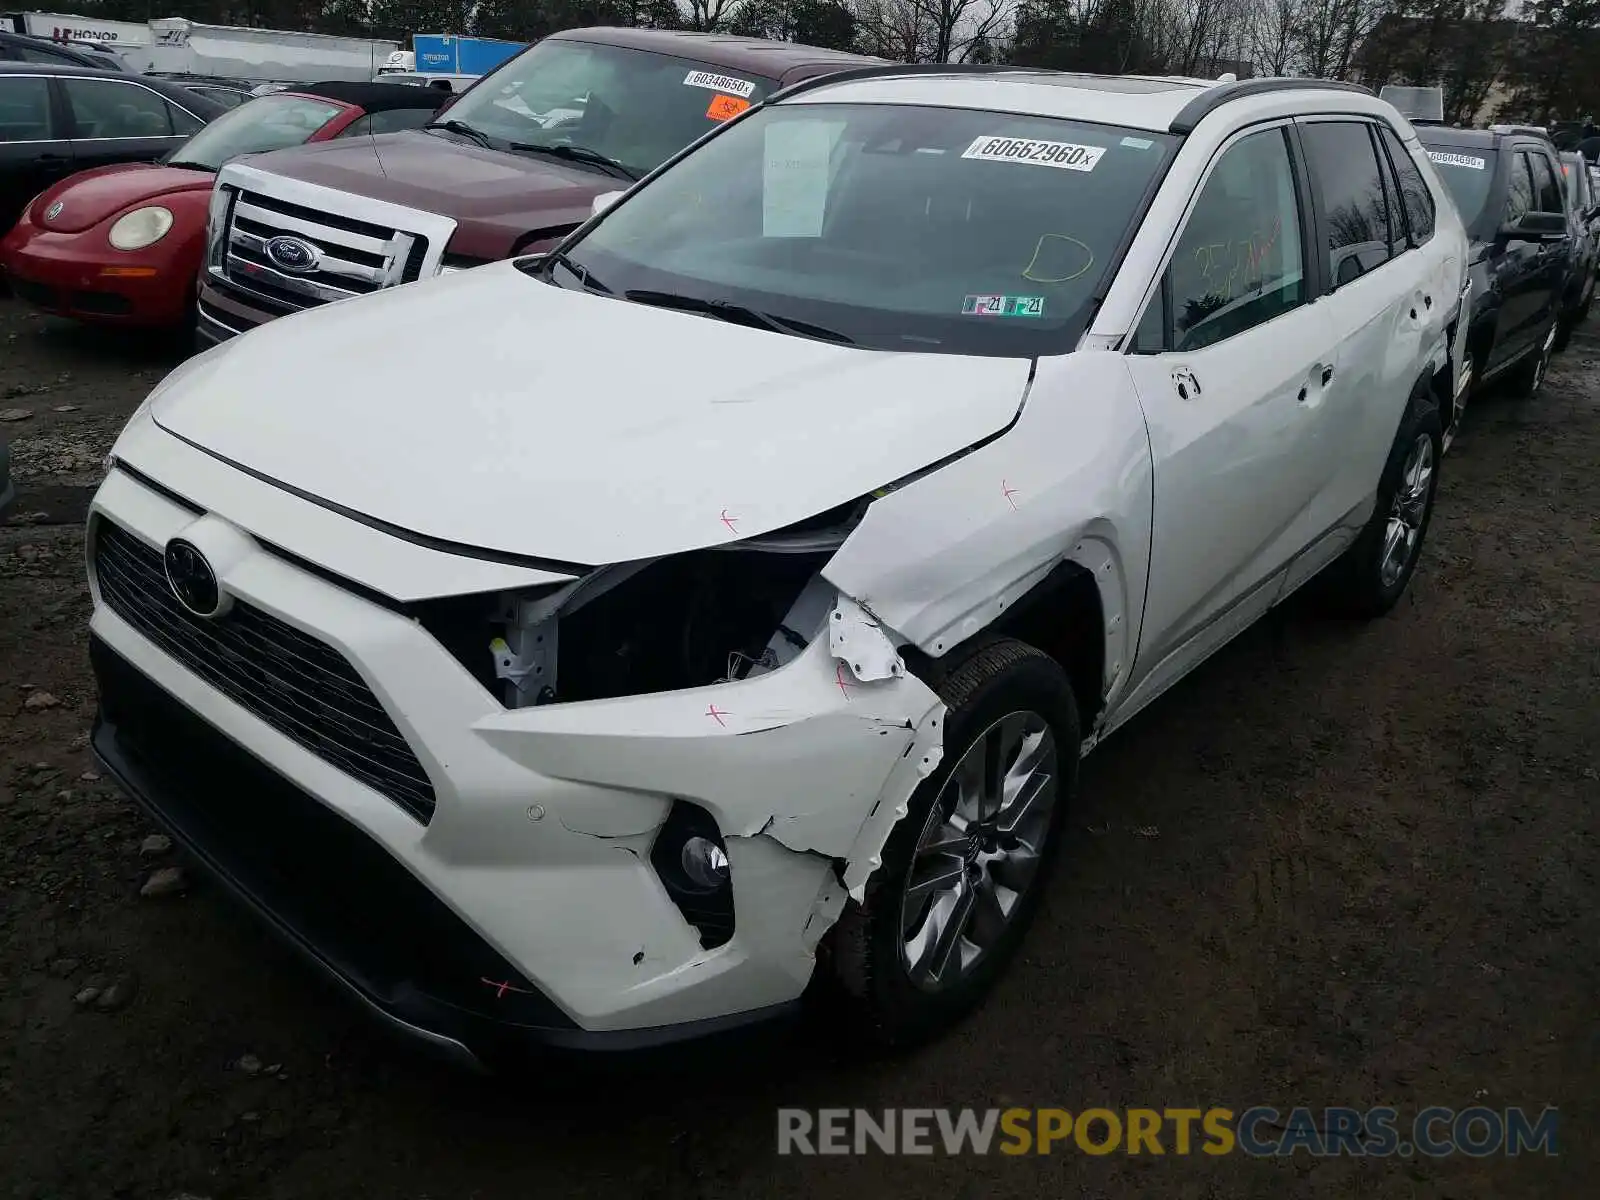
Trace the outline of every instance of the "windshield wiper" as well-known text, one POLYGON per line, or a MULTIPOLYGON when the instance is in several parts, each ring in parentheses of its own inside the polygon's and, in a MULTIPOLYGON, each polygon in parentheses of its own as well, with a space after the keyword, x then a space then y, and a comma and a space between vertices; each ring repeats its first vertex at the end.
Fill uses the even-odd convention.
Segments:
POLYGON ((598 151, 582 146, 566 144, 546 144, 514 142, 509 145, 513 151, 542 153, 556 157, 600 166, 629 181, 636 181, 642 177, 642 173, 598 151))
POLYGON ((163 165, 176 168, 191 169, 215 173, 218 169, 213 165, 191 160, 175 159, 163 160, 157 160, 163 165))
POLYGON ((807 322, 775 315, 720 299, 710 300, 668 292, 638 289, 623 292, 624 299, 637 303, 703 314, 727 321, 786 334, 794 334, 842 345, 854 345, 853 340, 842 333, 807 322))
POLYGON ((555 265, 563 266, 578 278, 582 286, 586 289, 609 295, 614 291, 595 277, 587 268, 573 261, 564 252, 554 251, 544 255, 530 270, 529 274, 536 274, 540 271, 547 271, 555 265))
POLYGON ((440 129, 455 133, 468 139, 485 148, 494 148, 490 136, 468 123, 455 119, 449 119, 444 121, 431 123, 425 126, 426 129, 440 129))

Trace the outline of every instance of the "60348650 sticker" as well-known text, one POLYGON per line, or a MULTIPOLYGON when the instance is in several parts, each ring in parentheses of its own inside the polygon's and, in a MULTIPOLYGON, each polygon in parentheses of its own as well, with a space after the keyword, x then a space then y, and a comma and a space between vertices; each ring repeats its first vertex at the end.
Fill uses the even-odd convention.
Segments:
POLYGON ((730 94, 747 99, 753 95, 755 84, 745 79, 698 70, 688 72, 683 82, 685 86, 693 86, 730 94))
POLYGON ((1092 171, 1106 148, 1062 142, 994 135, 983 135, 975 139, 961 156, 965 159, 1020 163, 1086 172, 1092 171))

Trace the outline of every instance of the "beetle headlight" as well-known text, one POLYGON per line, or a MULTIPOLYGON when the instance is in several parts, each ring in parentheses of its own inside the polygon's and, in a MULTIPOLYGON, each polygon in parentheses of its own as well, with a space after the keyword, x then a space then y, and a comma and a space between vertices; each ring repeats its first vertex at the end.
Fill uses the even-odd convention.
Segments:
POLYGON ((169 232, 173 224, 173 215, 167 208, 159 206, 146 206, 134 210, 119 218, 110 229, 108 239, 113 248, 124 251, 133 251, 145 248, 157 242, 169 232))

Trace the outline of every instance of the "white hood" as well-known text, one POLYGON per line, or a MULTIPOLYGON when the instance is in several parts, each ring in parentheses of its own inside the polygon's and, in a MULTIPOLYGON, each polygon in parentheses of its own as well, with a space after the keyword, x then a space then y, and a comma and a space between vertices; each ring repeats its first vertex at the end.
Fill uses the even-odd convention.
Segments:
POLYGON ((1029 371, 1027 360, 857 350, 553 287, 503 263, 309 311, 263 326, 174 374, 153 398, 152 415, 162 428, 255 472, 355 512, 426 536, 496 551, 590 565, 652 557, 753 536, 802 520, 916 471, 1006 427, 1021 404, 1029 371))

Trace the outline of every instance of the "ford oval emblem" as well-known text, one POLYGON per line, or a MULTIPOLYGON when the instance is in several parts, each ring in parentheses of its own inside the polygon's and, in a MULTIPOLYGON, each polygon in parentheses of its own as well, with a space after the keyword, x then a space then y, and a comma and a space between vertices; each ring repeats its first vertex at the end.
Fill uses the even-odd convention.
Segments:
POLYGON ((272 265, 287 272, 302 274, 315 271, 321 263, 322 252, 313 244, 301 238, 288 235, 279 235, 268 240, 265 245, 265 255, 272 265))
POLYGON ((61 214, 64 208, 64 201, 58 200, 48 206, 43 215, 44 221, 52 221, 61 214))

